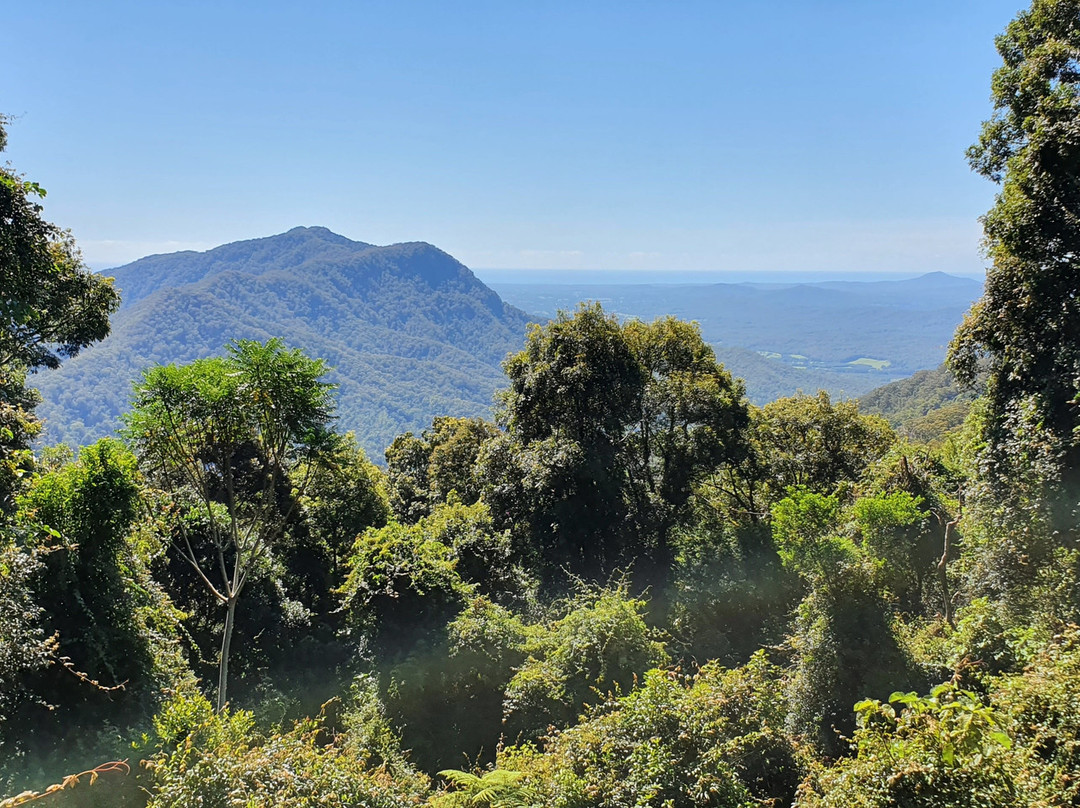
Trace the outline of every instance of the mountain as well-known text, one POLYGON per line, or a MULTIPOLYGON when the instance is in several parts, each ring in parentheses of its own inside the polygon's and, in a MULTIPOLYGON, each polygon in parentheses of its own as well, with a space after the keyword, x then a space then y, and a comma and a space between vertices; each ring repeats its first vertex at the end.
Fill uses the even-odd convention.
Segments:
POLYGON ((931 443, 941 440, 948 433, 963 424, 977 391, 960 388, 948 368, 943 365, 934 369, 919 371, 910 377, 887 384, 868 393, 859 399, 860 411, 883 416, 901 433, 917 441, 931 443))
POLYGON ((184 362, 219 353, 230 339, 265 339, 276 336, 335 367, 329 379, 338 385, 339 428, 353 430, 371 458, 380 459, 384 449, 399 432, 426 428, 436 414, 487 415, 494 391, 505 384, 500 362, 523 345, 529 315, 505 303, 456 259, 429 244, 418 242, 379 246, 353 241, 320 227, 299 227, 277 236, 229 244, 207 251, 151 256, 111 271, 124 300, 109 337, 53 371, 33 378, 44 399, 38 411, 46 420, 46 438, 81 445, 115 429, 128 406, 133 382, 153 363, 184 362))
POLYGON ((580 300, 599 300, 609 312, 648 320, 667 314, 699 322, 704 337, 731 371, 746 380, 749 399, 760 404, 800 389, 808 393, 821 388, 836 394, 859 396, 880 385, 938 365, 963 314, 982 293, 981 282, 936 272, 905 280, 871 281, 829 281, 810 283, 615 284, 547 284, 496 282, 490 284, 505 301, 541 316, 552 316, 560 309, 572 309, 580 300))

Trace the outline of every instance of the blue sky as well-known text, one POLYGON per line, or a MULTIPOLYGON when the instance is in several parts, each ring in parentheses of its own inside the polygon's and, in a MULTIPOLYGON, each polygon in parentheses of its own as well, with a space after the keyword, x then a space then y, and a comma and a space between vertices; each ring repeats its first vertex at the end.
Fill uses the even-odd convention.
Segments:
POLYGON ((5 8, 5 67, 0 73, 0 112, 10 115, 8 160, 48 189, 47 216, 73 231, 92 266, 112 266, 154 252, 195 249, 315 224, 370 243, 429 240, 474 267, 755 271, 979 272, 979 217, 993 201, 994 186, 971 173, 962 156, 990 112, 989 81, 998 60, 992 41, 1022 5, 1016 0, 877 2, 471 2, 56 2, 33 0, 5 8))

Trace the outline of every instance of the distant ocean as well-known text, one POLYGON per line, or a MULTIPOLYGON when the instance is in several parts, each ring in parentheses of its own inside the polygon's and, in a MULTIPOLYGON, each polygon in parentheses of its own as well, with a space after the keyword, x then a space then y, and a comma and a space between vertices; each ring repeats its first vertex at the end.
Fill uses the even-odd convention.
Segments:
MULTIPOLYGON (((832 281, 863 281, 867 282, 901 280, 918 277, 932 270, 905 272, 850 272, 750 271, 610 270, 562 270, 481 268, 472 271, 485 284, 572 285, 680 284, 750 283, 775 284, 796 284, 832 281)), ((958 276, 983 281, 985 274, 949 273, 958 276)))

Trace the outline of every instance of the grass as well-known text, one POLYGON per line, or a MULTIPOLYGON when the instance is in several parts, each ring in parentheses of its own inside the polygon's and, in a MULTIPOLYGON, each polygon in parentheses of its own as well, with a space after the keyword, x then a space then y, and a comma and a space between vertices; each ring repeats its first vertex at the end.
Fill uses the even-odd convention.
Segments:
POLYGON ((891 365, 891 361, 863 357, 848 363, 850 366, 863 366, 872 368, 879 371, 886 369, 891 365))

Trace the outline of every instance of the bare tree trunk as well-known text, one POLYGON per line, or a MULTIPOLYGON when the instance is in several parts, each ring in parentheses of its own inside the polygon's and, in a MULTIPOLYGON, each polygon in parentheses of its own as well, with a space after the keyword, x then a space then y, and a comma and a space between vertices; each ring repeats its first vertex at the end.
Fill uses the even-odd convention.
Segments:
POLYGON ((219 665, 219 675, 217 697, 217 712, 223 711, 227 701, 227 687, 229 654, 234 624, 236 606, 239 598, 235 595, 228 600, 226 620, 223 633, 223 640, 219 665))
POLYGON ((946 522, 942 516, 938 515, 939 521, 943 522, 945 529, 943 543, 943 551, 937 565, 937 569, 943 602, 944 616, 947 622, 951 627, 956 628, 952 608, 952 599, 948 584, 947 569, 953 533, 961 518, 963 503, 961 498, 959 512, 955 518, 946 522))

